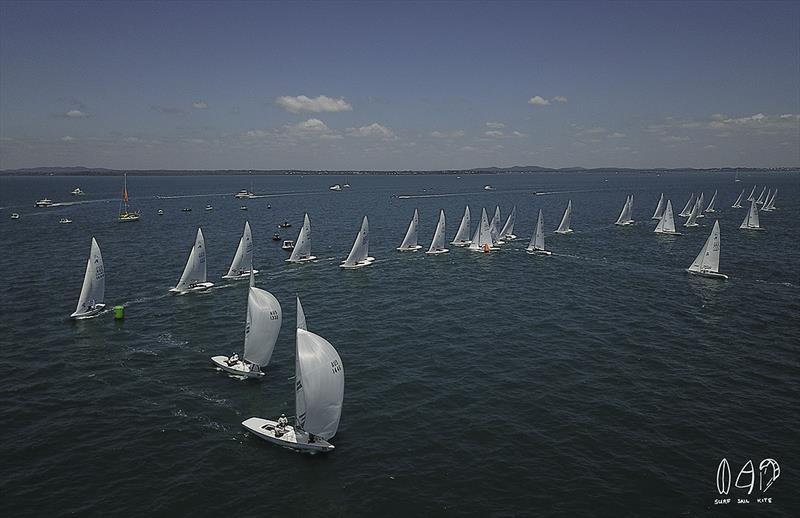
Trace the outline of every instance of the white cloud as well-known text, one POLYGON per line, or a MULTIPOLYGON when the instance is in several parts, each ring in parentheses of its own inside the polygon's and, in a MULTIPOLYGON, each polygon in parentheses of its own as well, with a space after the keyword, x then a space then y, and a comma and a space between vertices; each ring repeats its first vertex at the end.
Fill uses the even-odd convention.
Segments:
POLYGON ((593 127, 585 130, 581 133, 592 134, 600 134, 608 132, 608 129, 607 129, 603 127, 593 127))
POLYGON ((347 134, 354 137, 378 137, 386 139, 393 138, 395 133, 389 128, 375 122, 369 125, 356 128, 347 128, 347 134))
POLYGON ((76 139, 73 137, 69 136, 65 136, 60 138, 60 140, 64 142, 74 142, 76 139))
POLYGON ((285 127, 290 133, 299 135, 328 133, 330 130, 324 122, 316 118, 312 118, 305 121, 292 125, 286 125, 285 127))
POLYGON ((208 108, 208 104, 204 101, 196 101, 192 103, 193 108, 198 109, 206 109, 208 108))
POLYGON ((71 118, 85 118, 89 117, 89 114, 78 109, 74 109, 67 111, 64 115, 64 117, 71 118))
POLYGON ((486 131, 484 134, 488 137, 498 138, 504 136, 503 132, 502 131, 494 130, 489 130, 491 131, 486 131))
POLYGON ((465 133, 463 130, 459 130, 450 132, 442 132, 437 130, 430 133, 430 136, 434 138, 441 138, 448 139, 464 137, 465 133))
POLYGON ((626 137, 626 134, 618 132, 614 132, 608 135, 607 134, 607 138, 622 138, 626 137))
POLYGON ((251 138, 265 138, 271 135, 272 135, 272 133, 268 131, 264 130, 250 130, 245 133, 245 136, 251 138))
POLYGON ((528 100, 528 104, 539 106, 546 106, 550 104, 550 101, 538 95, 536 95, 528 100))
POLYGON ((464 146, 459 149, 460 151, 471 152, 478 150, 475 147, 471 146, 464 146))
POLYGON ((660 139, 663 142, 671 143, 684 142, 688 141, 691 139, 687 136, 665 136, 660 139))
POLYGON ((567 103, 568 100, 567 97, 563 96, 554 96, 552 100, 556 102, 563 103, 567 103))
POLYGON ((711 144, 704 146, 703 149, 716 149, 717 146, 712 144, 711 144))
POLYGON ((514 137, 520 137, 518 138, 526 137, 529 135, 524 133, 515 130, 515 131, 511 132, 514 137))
POLYGON ((275 101, 278 105, 290 112, 295 113, 303 111, 314 113, 352 111, 352 106, 343 98, 332 98, 322 95, 315 98, 310 98, 304 95, 294 97, 292 96, 284 96, 278 97, 275 101))
POLYGON ((505 128, 505 124, 501 122, 494 121, 490 121, 485 123, 485 126, 491 129, 500 129, 505 128))

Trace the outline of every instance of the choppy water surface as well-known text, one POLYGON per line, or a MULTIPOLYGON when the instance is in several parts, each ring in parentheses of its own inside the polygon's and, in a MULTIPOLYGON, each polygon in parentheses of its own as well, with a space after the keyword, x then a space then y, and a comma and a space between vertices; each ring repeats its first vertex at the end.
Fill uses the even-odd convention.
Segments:
POLYGON ((247 177, 129 177, 130 200, 144 215, 135 225, 115 222, 121 178, 0 178, 0 269, 3 273, 0 304, 0 412, 1 514, 142 514, 218 516, 234 507, 253 515, 280 511, 289 516, 415 515, 660 516, 752 515, 797 516, 800 505, 799 442, 800 244, 796 232, 800 214, 800 176, 765 172, 742 175, 740 184, 724 173, 615 174, 579 173, 488 176, 350 176, 351 189, 332 193, 327 187, 345 177, 254 177, 255 190, 272 196, 247 201, 248 211, 230 194, 251 185, 247 177), (300 294, 310 329, 336 345, 346 370, 344 411, 333 454, 311 458, 278 448, 245 434, 239 423, 249 416, 293 415, 294 295, 300 294), (247 218, 253 229, 259 285, 276 295, 284 307, 284 325, 266 379, 260 383, 231 379, 215 371, 208 357, 242 349, 247 283, 222 283, 247 218), (486 256, 458 249, 437 257, 396 252, 414 208, 420 211, 420 242, 428 247, 440 208, 446 210, 449 243, 467 203, 473 210, 473 229, 481 208, 501 207, 504 218, 516 204, 518 240, 486 256), (107 271, 106 303, 126 305, 126 320, 116 323, 109 314, 84 322, 67 321, 77 301, 92 235, 100 243, 107 271), (663 191, 679 213, 690 192, 705 191, 707 200, 717 188, 719 211, 679 237, 656 237, 650 217, 663 191), (219 284, 209 294, 175 297, 166 294, 180 276, 198 225, 205 233, 210 279, 219 284), (729 208, 738 194, 756 184, 778 187, 777 210, 760 216, 766 232, 739 231, 745 210, 729 208), (727 282, 691 277, 684 272, 702 246, 716 217, 722 232, 721 271, 731 276, 727 282), (756 464, 756 489, 732 489, 728 497, 750 498, 751 504, 715 505, 717 465, 727 457, 735 477, 749 458, 756 464), (294 240, 305 210, 312 217, 314 264, 288 265, 273 232, 294 240), (365 214, 369 216, 374 266, 354 271, 339 270, 365 214), (524 254, 539 208, 544 210, 548 258, 524 254), (766 493, 758 489, 758 463, 767 457, 780 462, 781 476, 766 493), (613 226, 627 194, 635 194, 634 227, 613 226), (552 235, 568 199, 573 201, 572 235, 552 235), (33 209, 33 201, 45 196, 70 203, 48 209, 33 209), (68 194, 77 185, 88 194, 78 199, 68 194), (275 226, 285 219, 295 224, 288 232, 275 226), (772 504, 756 504, 759 497, 772 497, 772 504))

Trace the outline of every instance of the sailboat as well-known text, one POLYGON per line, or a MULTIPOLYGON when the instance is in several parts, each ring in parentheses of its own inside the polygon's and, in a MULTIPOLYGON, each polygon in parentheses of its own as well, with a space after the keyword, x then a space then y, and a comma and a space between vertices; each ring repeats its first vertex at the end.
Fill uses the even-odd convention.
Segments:
POLYGON ((716 220, 711 233, 700 252, 694 261, 686 271, 691 274, 699 275, 712 278, 728 279, 728 275, 719 274, 720 236, 719 220, 716 220))
POLYGON ((469 206, 465 206, 465 211, 457 232, 451 244, 455 246, 462 247, 468 246, 471 242, 469 239, 469 235, 471 222, 469 206))
POLYGON ((631 195, 626 198, 626 201, 615 225, 621 226, 625 226, 633 224, 634 222, 631 218, 632 209, 633 201, 633 196, 631 195))
MULTIPOLYGON (((299 321, 296 333, 295 406, 295 425, 280 425, 279 419, 273 420, 256 417, 251 417, 242 422, 243 427, 260 438, 280 446, 312 454, 332 451, 335 447, 328 442, 337 433, 340 420, 344 394, 344 369, 342 360, 333 345, 322 337, 299 327, 299 321)), ((298 298, 298 320, 301 308, 298 298)))
POLYGON ((571 200, 569 200, 561 221, 559 226, 555 233, 562 234, 566 234, 574 231, 570 228, 571 220, 571 200))
POLYGON ((490 224, 490 234, 493 245, 502 244, 500 240, 500 227, 501 215, 500 211, 499 206, 497 206, 490 224))
POLYGON ((77 319, 84 319, 91 318, 98 315, 106 306, 104 303, 105 277, 104 267, 100 249, 96 241, 93 236, 91 243, 90 253, 79 298, 75 312, 70 315, 70 318, 77 319))
POLYGON ((657 206, 655 210, 651 219, 659 220, 662 217, 665 205, 664 202, 664 195, 665 194, 661 193, 657 206))
POLYGON ((551 255, 551 252, 545 250, 543 227, 543 218, 542 211, 540 208, 535 231, 526 250, 528 254, 537 255, 551 255))
POLYGON ((732 206, 732 208, 742 208, 741 202, 745 191, 744 188, 732 206))
MULTIPOLYGON (((240 280, 248 278, 253 267, 253 246, 251 230, 248 222, 246 222, 244 228, 243 233, 234 257, 228 272, 222 279, 240 280)), ((253 273, 259 273, 255 269, 253 273)))
POLYGON ((707 207, 704 211, 706 213, 711 213, 715 212, 715 203, 717 195, 718 190, 715 190, 713 195, 707 207))
POLYGON ((739 228, 746 230, 756 230, 761 231, 766 230, 762 227, 760 227, 758 209, 755 201, 751 201, 750 209, 748 211, 742 223, 739 228))
POLYGON ((689 198, 686 203, 686 204, 683 209, 679 214, 679 216, 684 217, 688 217, 691 212, 693 205, 692 205, 694 201, 694 193, 691 193, 689 198))
POLYGON ((361 228, 355 240, 350 253, 345 261, 340 264, 340 268, 353 269, 370 265, 376 260, 368 255, 369 241, 369 227, 366 215, 363 219, 361 228))
POLYGON ((756 204, 758 204, 759 205, 764 203, 764 198, 767 188, 768 187, 764 186, 760 194, 756 200, 756 204))
POLYGON ((696 218, 703 218, 705 217, 703 213, 704 197, 704 193, 701 192, 696 204, 698 207, 696 218))
POLYGON ((772 190, 768 189, 767 193, 764 199, 762 206, 760 210, 764 211, 768 211, 767 207, 772 195, 772 190))
POLYGON ((762 208, 763 211, 771 211, 775 210, 775 208, 774 204, 778 189, 776 188, 772 195, 772 197, 766 202, 762 208))
POLYGON ((688 218, 684 224, 684 227, 698 227, 697 219, 699 215, 701 208, 700 202, 702 198, 698 198, 694 205, 690 214, 688 218))
POLYGON ((173 294, 184 294, 190 292, 203 291, 211 288, 214 284, 207 281, 207 277, 206 256, 204 238, 201 229, 198 228, 194 245, 191 250, 183 273, 177 285, 169 290, 173 294))
POLYGON ((469 246, 469 250, 483 252, 487 252, 497 248, 493 248, 493 242, 491 236, 491 232, 485 208, 482 208, 481 219, 469 246))
POLYGON ((316 259, 316 256, 311 255, 311 229, 310 220, 306 212, 304 216, 304 221, 291 255, 286 261, 289 262, 298 263, 311 261, 316 259))
POLYGON ((236 353, 230 357, 221 355, 212 357, 212 362, 220 369, 228 373, 249 378, 259 378, 265 375, 262 369, 268 365, 277 341, 282 321, 282 311, 278 300, 270 293, 254 286, 254 276, 250 274, 250 287, 248 293, 248 301, 243 354, 241 360, 236 353))
POLYGON ((418 211, 415 209, 403 241, 397 249, 399 251, 408 251, 415 252, 422 248, 422 246, 418 244, 418 233, 417 229, 418 223, 418 211))
POLYGON ((517 236, 513 234, 514 227, 516 216, 516 206, 513 206, 512 211, 508 217, 504 225, 499 233, 499 239, 503 241, 509 241, 513 240, 517 238, 517 236))
POLYGON ((426 254, 432 255, 443 254, 449 252, 449 250, 445 248, 445 215, 444 210, 440 210, 440 217, 438 221, 430 247, 426 254))
POLYGON ((757 185, 754 185, 752 190, 747 199, 747 201, 754 201, 755 199, 754 194, 757 188, 757 185))
POLYGON ((118 220, 121 222, 127 222, 138 221, 140 217, 139 211, 131 212, 129 208, 128 201, 129 201, 127 187, 127 173, 124 176, 124 184, 121 203, 119 213, 118 220))
POLYGON ((682 235, 676 230, 671 202, 668 199, 662 216, 654 231, 655 233, 671 235, 682 235))

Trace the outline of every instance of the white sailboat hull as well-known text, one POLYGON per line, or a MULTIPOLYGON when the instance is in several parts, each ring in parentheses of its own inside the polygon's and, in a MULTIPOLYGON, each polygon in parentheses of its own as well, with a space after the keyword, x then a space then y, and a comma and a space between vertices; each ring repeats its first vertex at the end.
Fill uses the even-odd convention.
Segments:
POLYGON ((452 245, 458 247, 466 247, 468 246, 473 242, 470 240, 466 241, 454 241, 450 243, 452 245))
POLYGON ((662 235, 674 236, 678 236, 682 235, 682 233, 675 231, 655 231, 654 233, 662 235))
POLYGON ((724 279, 730 278, 726 275, 715 272, 709 271, 696 271, 689 269, 685 269, 689 274, 701 276, 709 278, 724 279))
POLYGON ((549 251, 543 250, 526 250, 527 253, 531 255, 545 256, 549 256, 553 254, 549 251))
MULTIPOLYGON (((249 279, 250 273, 251 272, 247 271, 237 275, 223 275, 222 278, 228 280, 242 280, 249 279)), ((254 275, 259 273, 259 270, 255 269, 254 268, 253 273, 254 275)))
POLYGON ((266 375, 263 371, 255 371, 251 370, 250 365, 240 360, 233 365, 229 365, 228 362, 229 357, 225 356, 215 356, 210 358, 217 368, 225 372, 235 375, 250 378, 260 378, 266 375))
POLYGON ((687 227, 696 227, 700 225, 696 223, 695 223, 686 223, 682 226, 687 227))
POLYGON ((554 231, 555 233, 560 234, 568 234, 573 232, 573 229, 569 229, 565 230, 558 230, 554 231))
POLYGON ((181 290, 177 288, 171 288, 169 291, 170 293, 183 295, 188 293, 205 291, 209 289, 215 285, 211 282, 200 282, 190 286, 185 290, 181 290))
POLYGON ((296 263, 302 263, 316 260, 318 258, 315 256, 308 256, 299 258, 295 259, 291 259, 291 258, 285 260, 285 262, 296 263))
POLYGON ((323 439, 318 437, 313 442, 309 442, 309 434, 301 430, 296 430, 292 425, 287 425, 284 429, 284 433, 279 436, 276 435, 277 422, 262 418, 252 417, 242 422, 242 426, 247 430, 260 438, 276 445, 312 454, 329 452, 335 449, 334 446, 323 439))
POLYGON ((428 250, 430 251, 424 252, 428 255, 435 255, 444 254, 449 252, 449 249, 442 249, 440 250, 432 250, 434 251, 428 250))
POLYGON ((405 247, 399 247, 395 250, 402 251, 406 251, 415 252, 423 248, 422 247, 421 245, 413 245, 415 246, 405 247))
POLYGON ((76 312, 70 315, 70 318, 77 320, 93 318, 97 316, 105 309, 106 305, 104 304, 96 304, 93 309, 87 312, 79 313, 76 312))
POLYGON ((625 221, 621 222, 616 222, 615 225, 620 226, 626 226, 631 225, 635 222, 633 221, 625 221))
POLYGON ((766 229, 762 227, 740 227, 741 230, 756 231, 765 231, 766 229))
POLYGON ((346 261, 339 265, 340 268, 349 269, 355 269, 371 265, 375 261, 375 257, 367 257, 365 260, 357 262, 353 264, 346 264, 346 261))

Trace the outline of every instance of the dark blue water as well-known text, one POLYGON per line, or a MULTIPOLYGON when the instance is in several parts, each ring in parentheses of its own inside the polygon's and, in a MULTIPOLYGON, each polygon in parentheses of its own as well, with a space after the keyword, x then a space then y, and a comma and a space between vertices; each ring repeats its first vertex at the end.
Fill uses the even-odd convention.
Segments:
POLYGON ((287 516, 420 516, 443 515, 534 516, 797 516, 800 511, 799 325, 800 301, 800 175, 764 172, 742 175, 742 183, 723 173, 615 174, 578 173, 488 176, 352 176, 350 191, 330 192, 328 186, 344 177, 255 177, 254 190, 275 196, 247 201, 248 212, 230 194, 251 185, 248 177, 129 177, 130 201, 144 214, 139 224, 116 223, 121 178, 0 178, 0 352, 0 460, 0 511, 1 515, 221 515, 234 509, 249 515, 283 512, 287 516), (332 455, 308 457, 275 447, 244 433, 239 422, 248 417, 293 414, 294 294, 301 296, 310 328, 337 346, 346 371, 344 411, 332 455), (259 285, 276 295, 284 307, 284 324, 266 380, 254 383, 230 379, 214 370, 208 357, 242 349, 247 283, 222 283, 247 218, 253 229, 259 285), (490 255, 458 249, 437 257, 396 252, 414 208, 420 211, 420 242, 428 247, 440 208, 446 210, 448 243, 468 202, 473 211, 518 208, 517 241, 490 255), (110 314, 76 323, 66 319, 76 305, 92 235, 102 248, 107 274, 106 303, 126 305, 126 320, 115 323, 110 314), (680 237, 656 237, 651 214, 662 191, 679 213, 690 192, 719 190, 717 212, 680 237), (172 297, 166 293, 179 279, 198 225, 205 231, 210 278, 220 287, 202 295, 172 297), (737 195, 755 184, 778 187, 777 211, 760 214, 766 232, 739 231, 745 210, 729 208, 737 195), (292 265, 271 237, 285 218, 295 224, 285 237, 294 239, 306 210, 312 219, 314 264, 292 265), (721 271, 731 277, 727 282, 693 277, 684 272, 704 244, 716 217, 722 232, 721 271), (717 505, 716 471, 721 458, 729 459, 734 478, 749 459, 756 465, 755 490, 731 489, 732 503, 717 505), (348 253, 363 215, 370 218, 372 267, 346 272, 336 266, 348 253), (548 258, 524 254, 539 207, 544 210, 548 258), (779 461, 782 475, 766 492, 758 489, 758 464, 767 457, 779 461), (634 227, 613 226, 627 194, 635 194, 634 227), (568 199, 573 199, 572 235, 552 235, 568 199), (43 196, 77 204, 35 210, 32 203, 43 196), (77 185, 88 194, 78 200, 67 194, 77 185))

